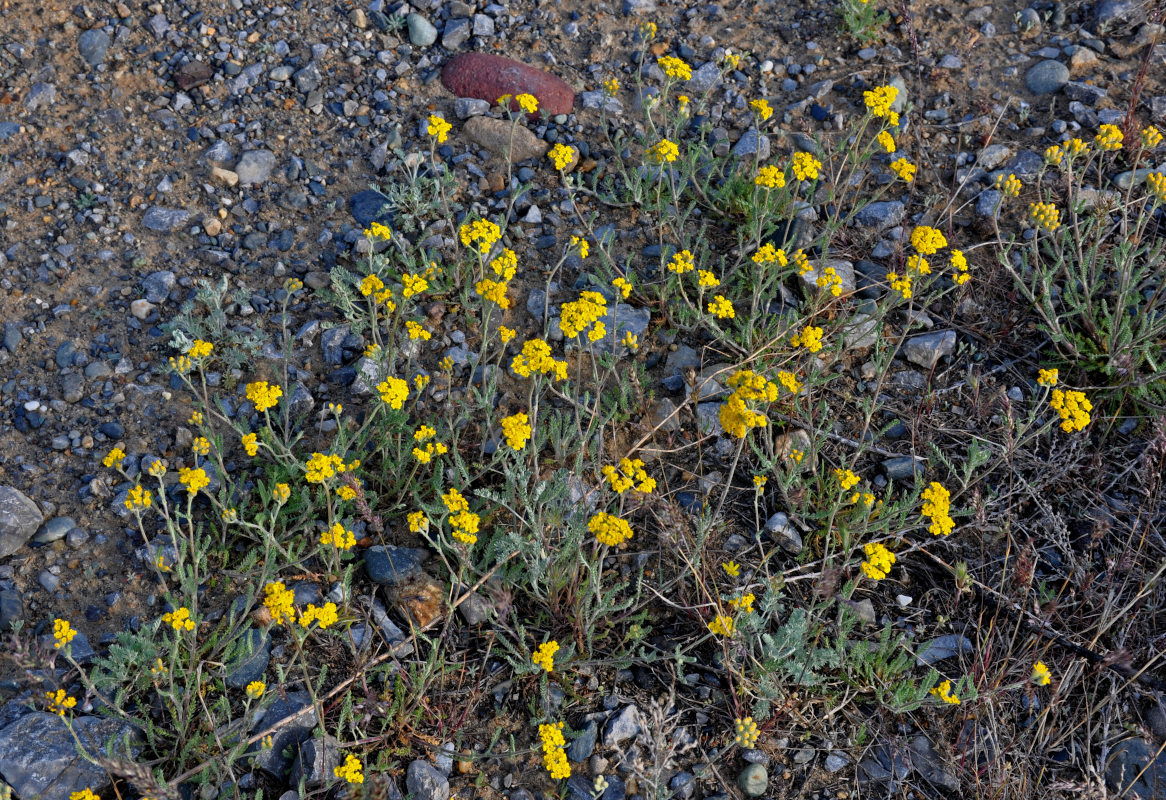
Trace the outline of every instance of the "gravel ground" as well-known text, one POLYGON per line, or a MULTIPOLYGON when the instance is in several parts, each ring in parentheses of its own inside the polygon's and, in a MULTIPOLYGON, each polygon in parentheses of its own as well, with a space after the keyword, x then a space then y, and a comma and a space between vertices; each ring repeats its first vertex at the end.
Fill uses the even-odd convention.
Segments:
MULTIPOLYGON (((368 246, 360 231, 380 209, 368 188, 400 180, 394 151, 426 151, 423 118, 435 109, 455 126, 441 153, 458 179, 460 200, 503 209, 504 168, 461 120, 483 110, 444 89, 440 70, 453 55, 475 51, 509 56, 560 77, 579 93, 573 111, 529 124, 538 139, 581 144, 584 170, 604 169, 596 88, 613 73, 625 84, 616 118, 630 118, 635 24, 650 19, 660 26, 659 41, 696 67, 696 81, 708 80, 725 49, 751 54, 716 92, 711 115, 726 148, 787 147, 801 136, 835 130, 861 107, 861 89, 896 78, 917 110, 909 119, 917 157, 973 201, 999 169, 1022 176, 1059 137, 1124 119, 1132 98, 1140 124, 1166 119, 1166 44, 1153 47, 1146 84, 1134 95, 1134 79, 1156 31, 1145 22, 1146 7, 1130 0, 995 5, 918 2, 893 9, 889 45, 861 50, 843 42, 831 4, 755 2, 684 5, 653 0, 572 4, 435 2, 419 5, 294 2, 59 3, 6 0, 0 13, 0 323, 0 627, 16 620, 41 633, 54 616, 68 617, 99 648, 117 631, 159 612, 137 551, 141 541, 119 510, 124 491, 99 464, 115 443, 124 446, 133 472, 151 455, 180 468, 190 449, 189 401, 163 368, 174 351, 162 327, 191 298, 200 277, 248 289, 249 297, 228 303, 231 324, 254 333, 265 352, 275 352, 282 282, 297 275, 313 290, 326 286, 328 271, 368 246), (780 113, 785 136, 763 144, 738 141, 747 126, 746 100, 764 95, 780 113)), ((306 335, 301 338, 296 377, 316 407, 352 398, 353 354, 306 335)), ((535 262, 571 234, 545 162, 521 165, 544 186, 517 207, 518 226, 535 262)), ((955 348, 955 331, 938 331, 911 361, 926 368, 955 348)), ((308 300, 292 305, 292 331, 334 318, 326 305, 308 300)), ((652 255, 636 226, 618 229, 621 250, 636 258, 652 255)), ((408 784, 427 799, 440 796, 441 781, 410 767, 408 784)), ((845 756, 808 752, 829 774, 846 767, 845 756)), ((256 377, 243 365, 217 378, 228 387, 256 377)), ((664 383, 674 371, 659 358, 650 374, 664 383)), ((871 223, 882 230, 903 209, 891 207, 871 223)), ((692 797, 694 789, 678 776, 677 796, 692 797)), ((457 331, 448 329, 442 347, 457 346, 457 331)), ((608 722, 603 742, 620 745, 608 722)))

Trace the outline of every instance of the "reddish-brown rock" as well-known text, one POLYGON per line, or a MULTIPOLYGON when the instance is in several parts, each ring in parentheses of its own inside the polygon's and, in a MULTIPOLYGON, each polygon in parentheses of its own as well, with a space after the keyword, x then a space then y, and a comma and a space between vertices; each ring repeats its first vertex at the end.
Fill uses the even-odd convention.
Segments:
POLYGON ((181 90, 186 91, 203 85, 210 81, 214 74, 214 70, 204 62, 192 61, 183 65, 176 70, 173 76, 175 82, 181 90))
MULTIPOLYGON (((466 53, 451 59, 443 69, 441 79, 444 87, 457 96, 480 99, 493 102, 503 95, 532 94, 538 99, 540 110, 551 116, 570 113, 574 107, 575 97, 573 89, 563 80, 542 70, 505 57, 482 53, 466 53)), ((512 100, 511 111, 518 111, 518 104, 512 100)))

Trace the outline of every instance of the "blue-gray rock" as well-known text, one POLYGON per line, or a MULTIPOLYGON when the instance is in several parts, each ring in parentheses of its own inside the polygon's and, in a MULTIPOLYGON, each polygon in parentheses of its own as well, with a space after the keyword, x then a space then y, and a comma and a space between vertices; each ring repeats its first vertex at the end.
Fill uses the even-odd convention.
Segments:
POLYGON ((957 634, 949 634, 935 638, 921 645, 917 653, 916 661, 918 666, 931 666, 941 661, 958 655, 973 652, 973 643, 965 636, 957 634))
POLYGON ((244 186, 254 185, 266 182, 272 173, 276 164, 276 157, 273 152, 263 149, 245 151, 232 169, 238 176, 239 183, 244 186))
POLYGON ((278 695, 267 711, 257 718, 252 728, 252 734, 265 730, 294 714, 304 712, 293 721, 278 727, 273 734, 272 748, 264 748, 258 741, 249 752, 255 766, 271 775, 283 777, 291 765, 293 755, 299 744, 311 736, 318 720, 308 692, 289 692, 285 695, 278 695))
POLYGON ((638 15, 656 12, 657 8, 656 0, 624 0, 622 7, 624 15, 638 15))
POLYGON ((770 154, 770 142, 767 136, 762 135, 755 129, 750 129, 743 134, 731 150, 732 154, 739 158, 747 157, 756 158, 764 161, 768 159, 770 154))
POLYGON ((1063 87, 1065 95, 1072 101, 1079 102, 1089 107, 1094 107, 1107 96, 1107 92, 1104 88, 1079 81, 1069 81, 1063 87))
POLYGON ((153 206, 143 215, 142 225, 151 230, 164 233, 174 232, 184 226, 191 217, 190 212, 183 209, 172 209, 159 206, 153 206))
POLYGON ((365 552, 364 561, 366 571, 371 579, 378 584, 393 587, 420 573, 422 564, 429 556, 429 551, 419 548, 410 548, 388 545, 368 548, 365 552))
POLYGON ((721 70, 714 62, 707 62, 699 68, 693 71, 691 79, 684 83, 684 90, 692 94, 699 95, 703 94, 721 83, 721 70))
POLYGON ((472 34, 472 24, 470 20, 462 18, 463 19, 450 19, 445 23, 442 39, 442 46, 448 50, 454 50, 458 48, 468 40, 472 34))
POLYGON ((609 718, 604 730, 604 744, 609 747, 614 747, 628 741, 633 741, 637 737, 641 730, 639 723, 639 710, 635 704, 629 704, 616 714, 609 718))
POLYGON ((1094 13, 1096 22, 1099 28, 1106 27, 1111 27, 1121 23, 1130 22, 1140 15, 1143 4, 1137 0, 1103 0, 1095 8, 1094 13))
POLYGON ((77 751, 78 744, 92 757, 101 756, 109 746, 115 756, 132 760, 140 751, 140 735, 125 722, 88 716, 75 718, 71 721, 72 733, 61 716, 44 712, 34 712, 19 718, 0 731, 0 772, 17 797, 44 800, 68 800, 71 794, 88 788, 97 793, 103 793, 111 784, 109 773, 104 768, 81 757, 77 751))
POLYGON ((696 783, 695 778, 690 772, 682 771, 672 777, 669 783, 669 788, 673 791, 673 796, 679 798, 679 800, 689 800, 694 796, 696 789, 696 783))
POLYGON ((489 113, 491 106, 490 101, 474 98, 457 98, 454 103, 454 113, 458 118, 463 120, 473 116, 480 116, 489 113))
POLYGON ((243 642, 244 650, 230 663, 226 665, 227 674, 223 681, 229 688, 244 689, 250 682, 262 680, 270 660, 271 650, 271 640, 264 631, 252 628, 248 631, 243 642))
POLYGON ((986 170, 993 170, 1002 164, 1013 155, 1014 151, 1012 147, 1006 144, 992 144, 979 151, 976 155, 975 165, 986 170))
POLYGON ((0 632, 7 631, 14 622, 24 619, 22 597, 19 591, 15 589, 0 589, 0 632))
POLYGON ((747 765, 738 776, 738 786, 745 795, 752 797, 763 795, 768 786, 768 774, 766 768, 760 764, 753 763, 747 765))
POLYGON ((410 42, 416 47, 431 47, 436 41, 438 32, 435 26, 420 14, 414 12, 407 15, 406 20, 410 42))
POLYGON ((866 227, 872 227, 878 230, 884 230, 901 224, 905 217, 905 205, 900 201, 878 201, 867 205, 854 215, 854 224, 866 227))
POLYGON ((590 720, 583 727, 575 738, 566 746, 566 754, 569 761, 579 763, 592 756, 598 737, 598 723, 594 720, 590 720))
POLYGON ((1106 781, 1110 788, 1125 798, 1139 797, 1156 799, 1166 797, 1166 755, 1158 754, 1158 748, 1150 745, 1141 738, 1132 738, 1120 742, 1112 749, 1105 773, 1106 781))
POLYGON ((918 734, 912 740, 910 746, 912 766, 919 775, 930 784, 944 787, 953 792, 958 792, 960 785, 960 779, 947 770, 945 761, 935 750, 930 740, 924 734, 918 734))
POLYGON ((909 361, 927 369, 932 369, 938 362, 939 358, 949 355, 954 351, 956 343, 956 332, 952 330, 932 332, 908 338, 903 345, 903 354, 909 361))
POLYGON ((224 167, 233 162, 234 156, 230 146, 225 140, 218 140, 202 154, 202 158, 208 165, 213 166, 224 167))
POLYGON ((67 369, 73 366, 74 360, 77 354, 76 346, 70 341, 66 341, 59 345, 55 352, 54 359, 60 369, 67 369))
POLYGON ((0 486, 0 560, 16 552, 28 542, 42 524, 43 515, 35 502, 22 492, 10 486, 0 486))
POLYGON ((43 524, 34 536, 33 541, 39 544, 46 544, 64 538, 67 533, 77 526, 72 517, 63 516, 57 517, 43 524))
POLYGON ((938 68, 952 70, 961 69, 963 65, 961 60, 959 57, 952 54, 948 54, 943 56, 939 63, 938 68))
POLYGON ((889 85, 895 87, 898 91, 895 101, 891 103, 890 109, 898 113, 902 113, 905 108, 907 100, 909 96, 909 91, 904 79, 896 73, 889 82, 889 85))
POLYGON ((898 782, 906 780, 911 771, 911 766, 902 753, 896 748, 884 744, 876 746, 873 752, 858 765, 857 775, 859 786, 871 783, 878 783, 893 788, 898 782))
POLYGON ((916 480, 922 477, 924 469, 923 460, 912 456, 904 456, 886 459, 880 464, 887 479, 901 481, 916 480))
POLYGON ((486 14, 474 14, 473 19, 472 32, 474 36, 493 36, 495 32, 494 19, 486 14))
POLYGON ((331 366, 338 366, 344 364, 344 342, 350 334, 350 330, 347 324, 325 329, 321 336, 321 347, 325 364, 331 366))
POLYGON ((830 773, 835 773, 839 771, 849 764, 850 760, 844 755, 835 752, 828 755, 825 760, 824 765, 826 770, 830 773))
POLYGON ((358 224, 366 227, 375 222, 391 226, 392 221, 391 206, 387 197, 381 193, 371 190, 366 190, 353 195, 349 200, 349 211, 358 224))
POLYGON ((315 403, 315 399, 306 387, 302 383, 297 381, 294 387, 288 402, 290 415, 292 419, 297 419, 305 417, 313 410, 315 403))
POLYGON ((6 141, 20 132, 21 128, 19 123, 6 121, 4 122, 0 122, 0 141, 6 141))
POLYGON ((161 270, 149 274, 142 279, 142 287, 146 295, 146 299, 152 303, 161 303, 166 301, 176 282, 176 274, 169 270, 161 270))
POLYGON ((1056 93, 1068 83, 1070 74, 1068 66, 1056 60, 1046 60, 1037 63, 1027 71, 1025 78, 1026 85, 1030 92, 1039 95, 1056 93))
POLYGON ((975 208, 976 213, 980 216, 989 217, 994 216, 1000 206, 1003 196, 999 190, 993 189, 985 189, 978 195, 975 208))
POLYGON ((293 786, 298 785, 301 778, 308 789, 317 789, 335 782, 334 769, 342 763, 340 744, 334 737, 327 735, 323 739, 309 738, 301 742, 291 768, 290 781, 293 786))
POLYGON ((418 759, 410 763, 406 775, 406 791, 415 800, 449 800, 450 796, 449 780, 434 767, 426 761, 418 759))
POLYGON ((292 67, 285 65, 281 65, 269 71, 268 76, 270 80, 281 83, 285 82, 291 78, 294 71, 292 67))
POLYGON ((621 342, 628 332, 642 340, 647 331, 650 320, 650 311, 646 308, 636 308, 624 303, 617 303, 608 307, 606 315, 602 319, 606 328, 606 335, 597 342, 591 343, 596 352, 625 354, 627 350, 621 342))
POLYGON ((305 94, 312 92, 319 88, 322 76, 315 62, 310 62, 292 75, 298 92, 305 94))
POLYGON ((55 85, 44 82, 37 82, 32 85, 25 97, 23 103, 28 110, 34 112, 43 108, 49 107, 56 101, 57 91, 55 85))
POLYGON ((163 13, 159 12, 146 21, 146 26, 156 38, 161 39, 171 27, 167 18, 163 13))
POLYGON ((765 522, 765 530, 775 542, 779 544, 783 549, 792 554, 800 553, 803 547, 803 540, 799 533, 790 523, 787 514, 783 512, 776 512, 765 522))
POLYGON ((78 39, 78 49, 82 58, 91 68, 95 68, 104 62, 111 42, 109 35, 103 29, 95 28, 83 32, 78 39))
POLYGON ((623 110, 622 102, 618 98, 609 96, 605 91, 596 90, 583 92, 580 96, 582 102, 583 108, 591 110, 603 110, 610 114, 620 114, 623 110))

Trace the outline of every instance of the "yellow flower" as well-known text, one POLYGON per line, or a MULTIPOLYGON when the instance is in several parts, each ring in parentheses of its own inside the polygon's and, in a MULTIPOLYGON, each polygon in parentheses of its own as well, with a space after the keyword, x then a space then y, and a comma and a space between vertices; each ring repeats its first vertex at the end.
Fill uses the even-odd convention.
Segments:
POLYGON ((258 448, 257 434, 253 433, 250 433, 243 436, 241 441, 247 455, 253 457, 257 454, 258 448))
POLYGON ((145 489, 141 485, 136 485, 129 489, 126 500, 123 502, 126 508, 133 511, 150 507, 152 503, 152 496, 150 491, 145 489))
POLYGON ((1047 164, 1051 166, 1059 166, 1062 162, 1064 154, 1064 150, 1059 145, 1052 145, 1045 150, 1044 157, 1047 164))
POLYGON ((484 299, 494 303, 504 309, 509 309, 511 302, 507 295, 508 289, 508 284, 503 281, 496 281, 488 278, 478 281, 475 285, 475 292, 484 299))
POLYGON ((683 274, 693 270, 695 267, 693 254, 687 250, 682 250, 674 254, 667 266, 668 271, 678 274, 683 274))
POLYGON ((1102 124, 1099 129, 1094 141, 1098 148, 1103 151, 1114 151, 1121 150, 1123 145, 1124 136, 1121 130, 1117 126, 1110 124, 1102 124))
POLYGON ((791 339, 791 345, 795 347, 804 346, 810 353, 818 353, 822 348, 822 344, 823 328, 814 326, 805 326, 795 335, 791 339))
POLYGON ((193 411, 188 419, 188 424, 193 425, 200 425, 204 422, 204 417, 201 412, 196 410, 197 411, 193 411))
POLYGON ((501 107, 505 107, 508 109, 510 105, 513 98, 513 94, 503 94, 497 99, 496 104, 501 107))
MULTIPOLYGON (((760 247, 752 256, 752 261, 760 266, 776 263, 783 268, 788 265, 788 258, 784 250, 775 248, 773 244, 767 242, 760 247)), ((784 175, 780 185, 784 186, 784 175)))
POLYGON ((572 162, 575 158, 576 151, 573 147, 560 143, 556 143, 548 152, 547 156, 552 162, 557 170, 562 171, 566 169, 572 162))
POLYGON ((502 344, 506 344, 516 336, 516 330, 504 326, 500 326, 499 333, 502 344))
POLYGON ((674 162, 678 159, 679 153, 679 149, 677 145, 668 139, 664 139, 648 148, 646 152, 649 158, 659 164, 674 162))
POLYGON ((730 561, 722 563, 722 567, 726 574, 733 578, 739 577, 740 565, 733 561, 730 561))
POLYGON ((180 374, 184 374, 190 371, 193 365, 192 359, 185 355, 175 357, 170 357, 169 362, 172 370, 180 374))
POLYGON ((70 800, 99 800, 99 797, 88 788, 86 788, 77 792, 72 792, 70 795, 70 800))
POLYGON ((427 341, 432 338, 430 332, 420 324, 413 320, 409 320, 405 323, 409 339, 427 341))
POLYGON ((840 484, 841 490, 845 492, 860 482, 860 478, 849 469, 835 469, 834 473, 840 484))
POLYGON ((277 503, 282 504, 287 502, 290 496, 290 486, 286 483, 277 483, 272 494, 273 498, 277 503))
POLYGON ((543 753, 544 766, 554 779, 559 780, 569 778, 571 774, 570 766, 565 754, 564 747, 566 743, 562 733, 563 721, 555 724, 540 724, 539 731, 543 753))
POLYGON ((737 54, 727 52, 724 57, 723 63, 731 69, 738 69, 740 62, 740 56, 737 54))
POLYGON ((1057 384, 1059 376, 1059 369, 1040 369, 1038 372, 1038 384, 1047 387, 1052 387, 1057 384))
POLYGON ((893 84, 877 87, 871 91, 864 91, 864 102, 868 110, 876 117, 887 117, 892 113, 890 107, 897 100, 898 90, 893 84))
POLYGON ((953 280, 958 286, 966 283, 970 278, 968 271, 968 263, 965 256, 961 250, 955 249, 951 249, 951 265, 958 273, 953 276, 953 280))
POLYGON ((582 291, 578 300, 563 304, 561 308, 560 328, 565 338, 572 339, 594 324, 598 325, 597 321, 606 315, 607 311, 605 297, 597 292, 591 291, 582 291))
POLYGON ((557 642, 554 640, 541 644, 532 656, 532 662, 549 673, 554 671, 554 655, 561 648, 557 642))
POLYGON ((191 496, 197 494, 199 490, 206 488, 210 482, 208 477, 202 468, 184 468, 179 470, 179 482, 184 485, 191 496))
POLYGON ((630 526, 626 521, 605 512, 600 512, 591 517, 588 524, 588 529, 600 543, 612 547, 618 547, 633 537, 633 532, 630 526))
POLYGON ((190 358, 195 359, 205 358, 213 352, 214 346, 212 343, 197 339, 192 344, 187 353, 190 358))
POLYGON ((361 762, 351 754, 347 754, 344 765, 334 767, 333 772, 335 777, 340 778, 351 784, 362 784, 364 781, 361 762))
POLYGON ((755 596, 751 593, 744 593, 737 598, 729 600, 729 604, 734 608, 743 613, 752 613, 755 600, 755 596))
POLYGON ((294 294, 304 287, 302 280, 293 277, 286 280, 284 284, 284 290, 289 294, 294 294))
POLYGON ((618 93, 620 86, 619 79, 612 77, 603 82, 604 92, 613 98, 618 93))
POLYGON ((673 56, 664 56, 657 59, 657 63, 664 72, 668 78, 677 79, 687 81, 691 79, 692 75, 691 67, 681 59, 673 56))
POLYGON ((77 631, 71 627, 70 623, 63 619, 58 618, 54 620, 53 632, 55 649, 60 649, 71 642, 76 635, 77 631))
POLYGON ((410 273, 405 273, 402 277, 402 283, 403 287, 402 294, 403 298, 408 299, 413 297, 425 291, 429 285, 425 277, 422 275, 410 273))
POLYGON ((893 564, 896 563, 896 557, 890 550, 880 543, 872 543, 864 546, 864 551, 866 558, 861 564, 861 568, 864 574, 873 580, 877 581, 887 577, 893 564))
POLYGON ((733 633, 733 621, 731 617, 725 615, 717 614, 712 622, 708 623, 708 628, 711 633, 722 636, 731 637, 733 633))
POLYGON ((445 143, 452 126, 443 118, 435 114, 429 114, 427 121, 427 133, 439 144, 445 143))
POLYGON ((385 381, 378 384, 377 389, 382 400, 394 410, 400 410, 408 396, 408 392, 409 388, 407 382, 399 378, 389 376, 385 381))
POLYGON ((929 532, 936 536, 940 535, 947 536, 954 530, 955 522, 950 516, 950 493, 939 482, 931 482, 928 488, 924 490, 921 496, 924 501, 921 512, 923 516, 930 518, 929 532))
POLYGON ((521 353, 513 358, 510 368, 521 377, 529 377, 535 373, 540 373, 550 375, 556 380, 565 380, 567 376, 567 362, 553 359, 549 344, 540 339, 532 339, 524 343, 521 353))
POLYGON ((115 447, 106 455, 102 462, 105 467, 114 469, 115 465, 120 466, 121 462, 126 458, 126 454, 121 448, 115 447))
POLYGON ((308 629, 313 621, 322 629, 326 629, 338 621, 337 606, 332 602, 327 602, 321 607, 317 607, 313 604, 309 604, 301 614, 299 622, 300 626, 308 629))
POLYGON ((771 190, 781 188, 786 185, 786 180, 784 171, 775 165, 765 165, 760 168, 754 182, 755 184, 771 190))
POLYGON ((763 494, 768 480, 767 476, 758 475, 754 475, 752 479, 755 488, 758 494, 763 494))
POLYGON ((769 103, 764 99, 757 99, 750 101, 749 106, 761 121, 767 121, 773 114, 773 110, 769 103))
POLYGON ((910 299, 912 296, 912 279, 909 274, 901 276, 895 272, 888 272, 886 277, 891 289, 899 293, 903 299, 910 299))
POLYGON ((530 439, 532 432, 528 416, 524 411, 501 419, 501 427, 508 446, 516 451, 522 449, 530 439))
POLYGON ((917 166, 912 164, 905 158, 900 158, 892 161, 890 166, 897 176, 908 183, 912 182, 915 176, 917 170, 917 166))
POLYGON ((1031 681, 1039 686, 1048 686, 1051 682, 1050 670, 1043 662, 1039 661, 1033 665, 1031 681))
POLYGON ((629 297, 633 287, 631 283, 622 277, 616 277, 612 282, 612 284, 620 293, 623 299, 627 299, 629 297))
MULTIPOLYGON (((794 373, 782 370, 778 372, 777 376, 779 383, 785 387, 791 393, 796 394, 801 390, 802 385, 797 379, 794 373)), ((800 457, 796 460, 800 461, 800 457)))
POLYGON ((691 99, 687 95, 681 94, 677 96, 678 110, 682 115, 687 113, 687 107, 691 99))
POLYGON ((415 533, 421 533, 428 529, 429 521, 423 511, 416 511, 410 513, 407 517, 407 522, 410 532, 415 533))
POLYGON ((151 477, 162 478, 166 474, 167 466, 166 462, 161 459, 155 459, 150 465, 147 470, 147 472, 151 477))
POLYGON ((384 288, 384 283, 376 274, 369 274, 362 279, 359 288, 362 295, 366 297, 370 296, 379 292, 384 288))
POLYGON ((650 477, 644 468, 645 464, 641 459, 630 459, 624 456, 617 465, 606 465, 602 467, 601 472, 608 483, 618 495, 632 489, 647 495, 656 489, 656 482, 654 478, 650 477))
POLYGON ((819 171, 822 166, 821 162, 812 154, 805 152, 797 152, 792 156, 791 163, 791 167, 795 177, 799 180, 817 180, 819 176, 819 171))
POLYGON ((229 507, 223 509, 221 512, 221 517, 224 522, 230 524, 236 522, 238 519, 238 514, 236 509, 229 507))
POLYGON ((192 631, 195 627, 195 622, 190 618, 189 611, 186 607, 180 607, 171 612, 164 614, 161 619, 164 623, 168 624, 176 631, 192 631))
POLYGON ((657 32, 657 25, 653 22, 644 22, 639 25, 638 30, 642 39, 649 40, 655 37, 657 32))
POLYGON ((329 530, 325 530, 321 535, 320 543, 325 546, 330 545, 334 546, 337 550, 350 550, 355 544, 355 537, 352 531, 345 529, 343 525, 337 522, 329 530))
POLYGON ((801 463, 804 457, 804 452, 800 450, 795 449, 791 449, 788 455, 788 457, 796 463, 801 463))
POLYGON ((735 311, 731 302, 721 295, 715 295, 713 299, 708 303, 707 310, 709 313, 720 319, 731 319, 735 317, 735 311))
POLYGON ((1029 208, 1029 213, 1035 223, 1039 227, 1051 232, 1055 231, 1060 225, 1060 220, 1059 211, 1052 203, 1030 203, 1029 208))
POLYGON ((459 238, 464 247, 475 246, 482 255, 488 255, 492 248, 501 238, 501 231, 498 225, 486 219, 478 219, 464 224, 459 229, 459 238))
POLYGON ((351 501, 357 496, 357 492, 353 487, 346 485, 342 485, 337 488, 336 493, 343 501, 351 501))
POLYGON ((538 107, 538 101, 536 97, 527 93, 521 93, 516 96, 515 100, 518 104, 521 110, 529 114, 537 113, 538 107))
POLYGON ((245 689, 246 696, 250 699, 254 700, 258 699, 264 694, 266 687, 265 682, 257 680, 249 683, 245 689))
POLYGON ((292 621, 294 617, 294 592, 286 587, 283 582, 272 582, 265 585, 263 604, 272 615, 273 621, 277 625, 292 621))
POLYGON ((910 239, 912 247, 922 255, 932 255, 947 246, 947 242, 941 231, 935 228, 927 226, 916 226, 912 232, 910 239))
POLYGON ((258 412, 264 412, 276 405, 283 393, 280 386, 270 384, 266 381, 258 381, 246 385, 246 398, 251 401, 258 412))
POLYGON ((64 717, 66 710, 74 708, 77 702, 76 698, 68 696, 67 692, 63 689, 59 689, 54 692, 46 692, 48 699, 50 712, 58 714, 60 717, 64 717))
POLYGON ((716 288, 720 286, 720 282, 712 272, 707 270, 698 270, 698 285, 702 288, 716 288))
POLYGON ((951 680, 945 680, 935 688, 931 689, 929 693, 948 704, 960 705, 960 699, 951 692, 951 680))
POLYGON ((1166 205, 1166 173, 1156 172, 1149 175, 1147 179, 1147 183, 1151 193, 1156 198, 1156 203, 1166 205))
POLYGON ((882 146, 886 153, 891 154, 896 153, 896 145, 893 136, 887 131, 883 130, 878 133, 877 138, 878 143, 882 146))
POLYGON ((755 747, 759 737, 759 729, 752 717, 745 717, 735 719, 735 742, 740 746, 746 749, 751 749, 755 747))
POLYGON ((1006 197, 1018 197, 1023 184, 1011 173, 1006 177, 1001 174, 997 176, 995 184, 997 189, 1006 197))
POLYGON ((1156 127, 1152 125, 1141 130, 1140 134, 1142 145, 1147 149, 1152 149, 1158 146, 1163 140, 1163 135, 1156 127))
POLYGON ((1062 419, 1061 428, 1066 432, 1082 431, 1091 421, 1090 411, 1094 408, 1082 391, 1063 391, 1059 389, 1054 389, 1049 404, 1058 412, 1062 419))

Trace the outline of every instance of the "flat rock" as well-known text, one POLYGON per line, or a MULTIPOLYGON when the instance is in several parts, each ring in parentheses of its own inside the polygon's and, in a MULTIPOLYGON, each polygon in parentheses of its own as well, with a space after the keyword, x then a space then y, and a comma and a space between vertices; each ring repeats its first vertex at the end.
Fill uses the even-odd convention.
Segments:
POLYGON ((941 357, 949 355, 954 351, 956 343, 956 332, 951 330, 933 332, 908 338, 903 345, 903 354, 909 361, 927 369, 932 369, 941 357))
POLYGON ((407 793, 415 800, 450 800, 450 788, 448 779, 432 765, 427 761, 419 759, 410 763, 406 773, 406 785, 407 793))
POLYGON ((239 182, 244 186, 259 184, 267 181, 276 165, 276 155, 269 150, 259 149, 244 152, 235 166, 233 171, 237 174, 239 182))
POLYGON ((878 201, 867 205, 855 214, 853 220, 856 225, 875 228, 877 230, 884 230, 901 224, 905 217, 905 205, 900 201, 878 201))
POLYGON ((410 43, 418 47, 431 47, 436 41, 438 32, 435 26, 420 14, 414 12, 407 15, 406 21, 410 43))
POLYGON ((172 77, 175 83, 181 90, 187 91, 209 83, 214 74, 214 70, 208 65, 200 61, 190 61, 178 67, 173 73, 172 77))
MULTIPOLYGON (((565 81, 547 72, 511 59, 486 53, 466 53, 451 59, 442 70, 441 80, 446 89, 458 97, 470 97, 495 102, 504 95, 532 94, 538 99, 540 111, 548 115, 568 114, 574 109, 575 92, 565 81)), ((512 101, 511 110, 518 111, 517 103, 512 101)))
POLYGON ((463 134, 469 139, 480 146, 514 163, 540 158, 546 154, 548 147, 546 142, 537 138, 534 133, 522 125, 513 126, 511 121, 482 116, 469 118, 463 126, 463 134))
POLYGON ((1146 798, 1159 798, 1166 797, 1166 755, 1158 754, 1158 747, 1149 745, 1145 740, 1138 738, 1121 741, 1112 749, 1109 762, 1106 766, 1105 773, 1106 782, 1110 788, 1125 798, 1139 797, 1146 798))
POLYGON ((641 731, 639 723, 639 710, 635 704, 630 704, 609 719, 605 727, 604 736, 604 744, 608 747, 616 747, 624 742, 635 739, 641 731))
POLYGON ((292 755, 301 743, 310 737, 318 721, 310 696, 307 692, 289 692, 285 695, 277 696, 265 713, 257 718, 252 728, 252 733, 268 729, 276 723, 302 711, 305 712, 292 721, 278 727, 273 734, 272 748, 264 748, 259 741, 254 745, 249 753, 255 766, 272 775, 283 776, 292 764, 292 755))
POLYGON ((0 486, 0 559, 10 556, 24 546, 37 531, 43 520, 43 515, 35 502, 22 492, 10 486, 0 486))
POLYGON ((855 270, 852 262, 838 259, 828 259, 825 263, 819 262, 811 262, 811 269, 801 276, 802 281, 811 292, 815 294, 822 291, 829 291, 828 287, 818 287, 817 281, 827 267, 833 268, 840 281, 843 294, 850 294, 856 291, 855 270))
POLYGON ((140 749, 136 744, 139 737, 125 722, 88 716, 74 718, 71 722, 73 733, 59 715, 42 712, 34 712, 19 718, 0 731, 0 772, 18 797, 45 800, 69 800, 71 794, 88 788, 102 794, 110 785, 110 777, 105 769, 83 758, 77 751, 78 741, 91 756, 102 755, 110 744, 114 753, 123 758, 133 758, 140 749))
POLYGON ((394 587, 420 574, 420 566, 429 556, 429 551, 419 548, 409 548, 390 545, 369 547, 365 552, 365 567, 370 579, 379 584, 394 587))
POLYGON ((183 209, 172 209, 159 206, 152 206, 143 216, 142 225, 147 228, 158 232, 167 233, 173 232, 183 227, 190 218, 190 212, 183 209))
POLYGON ((78 38, 78 50, 81 57, 90 68, 95 68, 104 62, 111 42, 109 35, 103 29, 95 28, 83 32, 78 38))
POLYGON ((230 688, 242 689, 252 682, 262 679, 270 660, 271 646, 271 639, 265 632, 258 629, 252 629, 247 632, 247 641, 244 645, 245 649, 232 663, 227 665, 227 674, 223 682, 230 688))
POLYGON ((948 634, 933 639, 920 646, 917 653, 916 661, 918 666, 931 666, 941 661, 958 655, 973 652, 973 643, 965 636, 958 634, 948 634))
POLYGON ((301 743, 292 765, 290 780, 292 785, 298 785, 302 779, 307 789, 318 789, 335 781, 334 769, 343 763, 339 741, 328 734, 321 739, 309 738, 301 743))
POLYGON ((1025 77, 1026 87, 1034 94, 1040 95, 1054 93, 1060 90, 1069 81, 1070 75, 1069 68, 1061 62, 1054 60, 1046 60, 1038 63, 1028 70, 1025 77))

